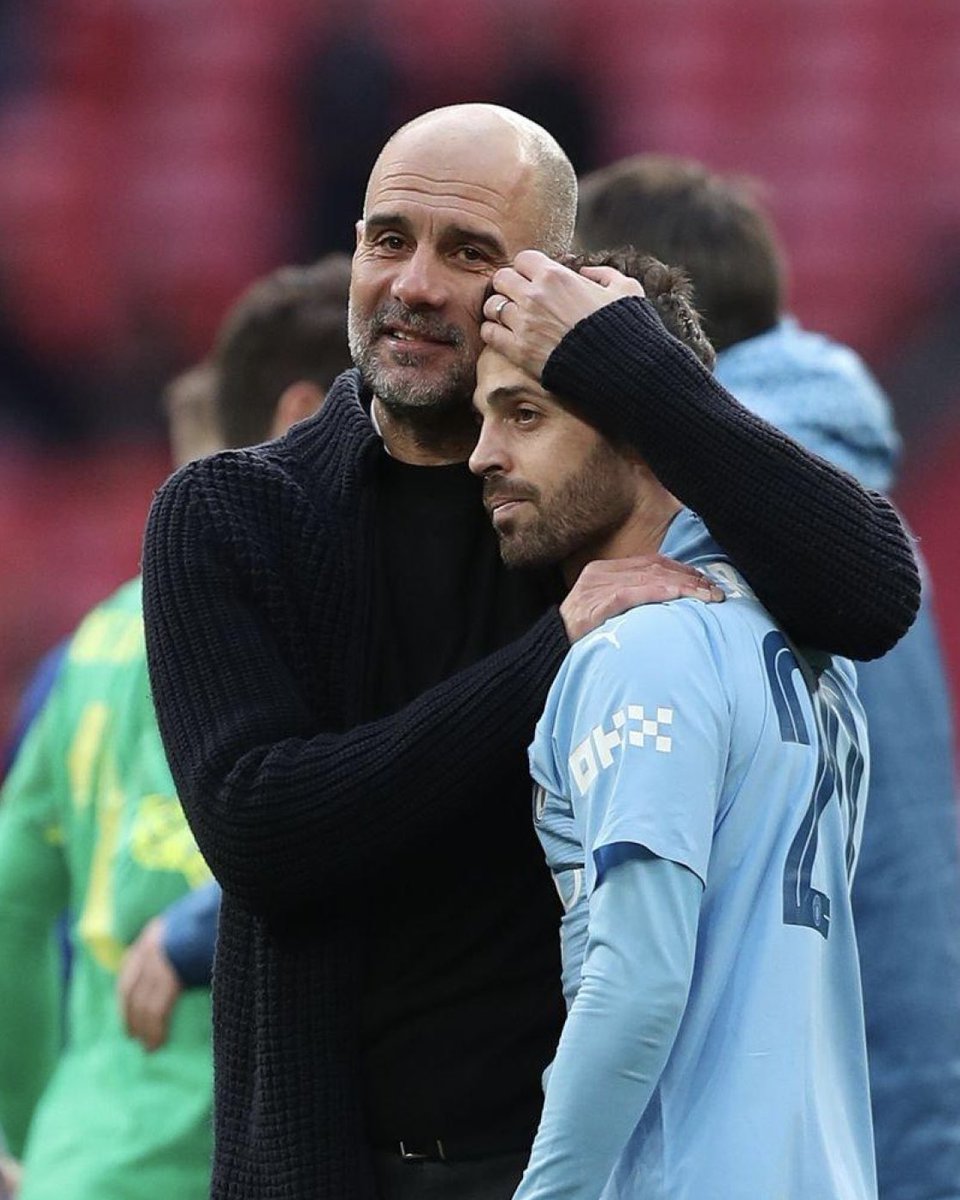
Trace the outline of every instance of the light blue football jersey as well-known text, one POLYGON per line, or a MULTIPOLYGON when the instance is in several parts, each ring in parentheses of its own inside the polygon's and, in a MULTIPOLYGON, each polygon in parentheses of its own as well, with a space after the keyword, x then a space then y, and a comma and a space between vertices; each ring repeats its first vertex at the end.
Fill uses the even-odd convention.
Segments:
POLYGON ((875 1200, 876 1184, 859 969, 848 891, 859 845, 867 780, 867 736, 852 666, 843 660, 797 655, 694 515, 684 509, 669 527, 660 552, 705 570, 725 588, 727 600, 713 605, 687 600, 639 608, 609 622, 573 646, 550 692, 530 753, 536 826, 565 908, 561 929, 564 993, 569 1007, 578 988, 598 850, 613 843, 635 843, 696 873, 703 885, 693 980, 680 1027, 660 1080, 603 1192, 604 1197, 647 1200, 875 1200))

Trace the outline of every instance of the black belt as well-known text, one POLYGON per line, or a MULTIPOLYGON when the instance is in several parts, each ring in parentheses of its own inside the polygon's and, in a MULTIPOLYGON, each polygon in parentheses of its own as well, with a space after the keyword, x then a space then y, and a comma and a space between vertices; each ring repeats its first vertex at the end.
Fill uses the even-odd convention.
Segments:
POLYGON ((380 1152, 395 1155, 407 1162, 448 1162, 492 1158, 513 1153, 517 1154, 529 1152, 529 1139, 516 1133, 498 1135, 489 1133, 447 1138, 421 1138, 401 1139, 386 1145, 381 1143, 377 1148, 380 1152))

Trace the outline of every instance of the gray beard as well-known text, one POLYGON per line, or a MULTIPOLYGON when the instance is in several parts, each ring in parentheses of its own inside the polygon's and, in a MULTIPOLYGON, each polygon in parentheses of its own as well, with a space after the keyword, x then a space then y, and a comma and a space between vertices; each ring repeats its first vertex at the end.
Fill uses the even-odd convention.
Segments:
MULTIPOLYGON (((462 347, 464 340, 462 332, 455 327, 441 325, 397 303, 380 307, 369 322, 362 324, 351 306, 348 315, 348 337, 352 358, 365 384, 389 412, 399 420, 419 424, 448 418, 452 413, 468 413, 475 385, 476 364, 458 359, 442 379, 425 380, 409 371, 402 373, 382 364, 377 357, 377 340, 391 321, 400 322, 429 336, 441 337, 457 348, 462 347)), ((396 366, 416 369, 419 365, 419 356, 412 352, 393 355, 396 366)))

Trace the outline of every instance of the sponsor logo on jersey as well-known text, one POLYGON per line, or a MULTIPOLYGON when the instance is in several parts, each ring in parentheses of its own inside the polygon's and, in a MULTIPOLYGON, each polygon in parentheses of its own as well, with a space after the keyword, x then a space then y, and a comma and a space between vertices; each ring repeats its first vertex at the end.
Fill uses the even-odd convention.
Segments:
POLYGON ((649 707, 631 704, 614 712, 609 719, 610 729, 604 729, 604 723, 596 726, 573 751, 568 760, 571 774, 581 795, 585 794, 601 771, 608 769, 614 762, 614 754, 629 746, 653 750, 660 753, 671 753, 673 748, 673 739, 670 729, 674 720, 674 708, 665 706, 649 707))

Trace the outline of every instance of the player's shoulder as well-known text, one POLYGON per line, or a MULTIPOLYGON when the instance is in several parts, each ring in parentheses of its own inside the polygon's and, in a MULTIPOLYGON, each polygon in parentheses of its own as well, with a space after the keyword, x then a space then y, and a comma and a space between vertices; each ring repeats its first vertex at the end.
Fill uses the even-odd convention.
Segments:
POLYGON ((722 674, 716 632, 702 610, 711 607, 699 601, 687 599, 639 607, 608 620, 595 631, 581 639, 570 651, 562 677, 565 687, 572 690, 614 694, 635 688, 638 678, 651 684, 658 679, 670 682, 671 687, 682 688, 684 679, 696 679, 699 687, 711 680, 719 680, 722 674))
POLYGON ((575 645, 574 650, 583 657, 609 657, 612 651, 640 654, 681 650, 685 647, 720 646, 724 640, 738 636, 755 637, 776 626, 773 620, 756 599, 745 583, 724 560, 709 564, 696 564, 724 593, 723 601, 709 602, 690 597, 639 606, 610 619, 575 645))

